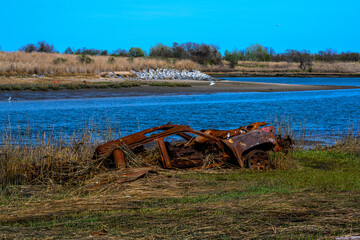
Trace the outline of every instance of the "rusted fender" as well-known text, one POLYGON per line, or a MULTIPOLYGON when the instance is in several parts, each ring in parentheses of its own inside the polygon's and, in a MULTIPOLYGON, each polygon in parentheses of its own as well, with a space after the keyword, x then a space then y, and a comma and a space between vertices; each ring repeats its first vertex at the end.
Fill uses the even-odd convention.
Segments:
POLYGON ((230 148, 230 149, 234 154, 240 166, 244 168, 244 163, 242 159, 243 155, 247 150, 257 148, 265 151, 272 150, 276 151, 280 151, 281 147, 279 146, 274 134, 275 127, 271 126, 251 131, 245 134, 235 136, 228 139, 222 139, 223 143, 230 148))

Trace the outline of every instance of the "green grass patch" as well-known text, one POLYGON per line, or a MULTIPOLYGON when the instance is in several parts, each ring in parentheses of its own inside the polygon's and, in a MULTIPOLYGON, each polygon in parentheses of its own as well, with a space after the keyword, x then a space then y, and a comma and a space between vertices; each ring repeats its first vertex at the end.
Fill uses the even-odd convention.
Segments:
POLYGON ((332 150, 309 150, 307 151, 295 151, 290 153, 292 158, 298 163, 299 168, 290 170, 275 170, 264 172, 259 172, 248 170, 243 170, 220 174, 195 173, 193 172, 183 174, 176 177, 188 179, 196 179, 213 183, 227 181, 247 181, 251 187, 263 189, 269 193, 276 192, 280 189, 284 192, 290 193, 302 191, 305 189, 311 189, 315 191, 356 191, 360 190, 360 159, 359 155, 352 153, 345 153, 332 150))
POLYGON ((61 83, 57 84, 53 83, 41 84, 8 84, 0 85, 0 91, 21 91, 25 90, 38 91, 63 90, 91 89, 119 88, 126 88, 137 87, 145 85, 156 87, 191 87, 191 85, 186 83, 164 82, 145 82, 135 81, 113 82, 107 81, 105 82, 92 82, 82 83, 84 82, 78 83, 61 83))
POLYGON ((191 85, 186 83, 182 83, 170 82, 152 82, 148 84, 150 85, 148 86, 161 87, 191 87, 191 85))
POLYGON ((12 84, 0 85, 0 91, 21 91, 25 90, 38 91, 63 90, 68 90, 89 89, 93 89, 102 88, 100 89, 109 88, 123 88, 138 87, 144 84, 137 81, 125 81, 123 82, 107 82, 85 83, 71 83, 57 84, 53 83, 47 84, 12 84))

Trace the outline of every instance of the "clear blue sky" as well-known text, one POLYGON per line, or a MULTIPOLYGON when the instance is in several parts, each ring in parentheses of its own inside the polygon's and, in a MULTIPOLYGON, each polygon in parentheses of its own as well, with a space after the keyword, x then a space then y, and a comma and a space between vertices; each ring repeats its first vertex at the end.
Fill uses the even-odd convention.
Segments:
POLYGON ((295 1, 283 0, 259 0, 255 1, 247 0, 224 0, 220 1, 196 0, 175 1, 169 0, 154 0, 150 1, 140 0, 104 0, 100 1, 84 0, 43 1, 19 0, 8 1, 4 0, 0 2, 0 46, 3 51, 15 51, 21 46, 43 40, 54 45, 56 49, 62 52, 69 46, 76 48, 84 47, 111 50, 119 48, 128 49, 133 46, 142 48, 147 51, 158 42, 169 45, 175 42, 181 43, 189 41, 201 43, 215 44, 219 46, 222 53, 225 49, 244 49, 249 45, 255 43, 274 48, 276 52, 282 52, 288 48, 300 50, 306 49, 314 52, 331 48, 338 51, 353 51, 360 52, 360 0, 354 0, 299 0, 295 1))

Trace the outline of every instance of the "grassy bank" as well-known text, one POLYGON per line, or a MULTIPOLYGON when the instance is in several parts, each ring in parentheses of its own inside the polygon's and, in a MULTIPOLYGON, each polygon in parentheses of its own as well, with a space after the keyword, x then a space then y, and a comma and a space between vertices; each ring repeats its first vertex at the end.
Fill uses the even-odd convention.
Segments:
MULTIPOLYGON (((229 239, 233 238, 250 239, 318 239, 360 234, 360 222, 358 217, 360 210, 359 194, 360 190, 360 142, 355 138, 350 138, 331 147, 308 150, 299 149, 290 151, 286 157, 282 154, 272 155, 272 161, 276 169, 265 172, 258 172, 237 168, 192 171, 180 170, 163 170, 156 167, 158 174, 149 174, 144 178, 128 183, 118 183, 121 171, 103 169, 100 162, 92 161, 92 154, 98 138, 85 133, 82 137, 68 140, 70 145, 46 143, 20 148, 11 141, 6 141, 0 150, 0 180, 2 184, 0 207, 0 237, 7 238, 43 239, 51 238, 85 239, 91 236, 100 236, 104 238, 139 239, 181 239, 214 238, 229 239)), ((10 140, 12 136, 6 136, 4 140, 10 140)))
POLYGON ((0 91, 21 91, 25 90, 38 91, 61 90, 66 90, 89 89, 94 89, 115 88, 127 88, 144 86, 161 87, 191 87, 191 84, 174 82, 162 82, 140 81, 134 81, 112 82, 108 82, 104 81, 102 82, 93 82, 79 81, 81 82, 63 83, 25 83, 17 84, 19 83, 10 84, 6 84, 0 85, 0 91))
POLYGON ((316 74, 351 74, 360 73, 360 63, 356 62, 335 62, 331 63, 321 62, 314 62, 310 70, 304 71, 299 68, 299 63, 291 62, 267 62, 245 61, 239 61, 235 67, 236 68, 226 68, 226 64, 224 67, 216 66, 217 65, 204 67, 202 70, 213 74, 221 73, 226 74, 226 73, 231 74, 231 73, 256 74, 254 73, 261 74, 283 74, 287 73, 292 74, 309 74, 307 75, 316 74))
MULTIPOLYGON (((101 72, 140 70, 151 68, 155 69, 160 68, 177 69, 181 70, 186 69, 190 70, 195 69, 216 76, 317 76, 328 76, 332 74, 336 76, 360 76, 360 63, 356 62, 334 62, 330 63, 324 62, 314 62, 310 69, 304 71, 299 68, 299 63, 289 62, 267 62, 245 61, 238 61, 234 68, 230 67, 229 62, 223 61, 218 65, 200 65, 190 60, 165 59, 153 58, 134 58, 122 57, 100 56, 90 56, 91 60, 86 63, 77 55, 46 53, 4 52, 0 52, 0 76, 5 77, 15 77, 16 79, 27 78, 31 78, 33 74, 50 76, 55 77, 94 78, 98 78, 101 72)), ((0 84, 4 81, 0 78, 0 84)))

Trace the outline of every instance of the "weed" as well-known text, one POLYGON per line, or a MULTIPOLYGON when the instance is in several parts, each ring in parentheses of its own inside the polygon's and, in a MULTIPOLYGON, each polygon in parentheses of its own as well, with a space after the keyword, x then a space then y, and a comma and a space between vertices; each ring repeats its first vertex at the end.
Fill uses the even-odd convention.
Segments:
POLYGON ((112 64, 115 62, 115 58, 113 56, 109 56, 108 61, 107 59, 107 63, 112 64))
POLYGON ((79 56, 78 57, 79 62, 87 64, 90 64, 95 62, 93 59, 86 55, 82 54, 83 55, 79 56))
POLYGON ((67 62, 67 59, 61 57, 57 57, 59 58, 55 58, 53 61, 53 64, 59 64, 67 62))

